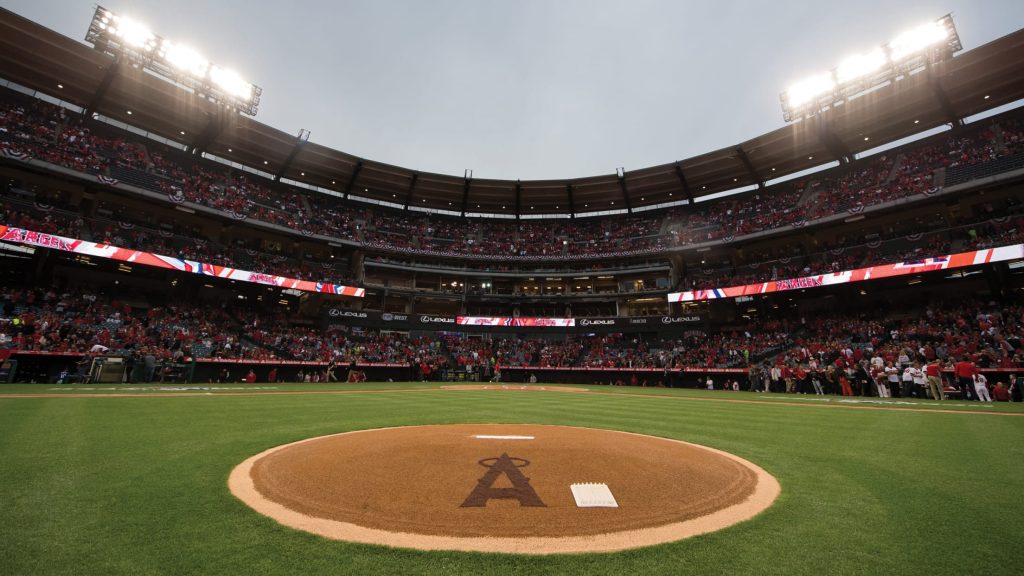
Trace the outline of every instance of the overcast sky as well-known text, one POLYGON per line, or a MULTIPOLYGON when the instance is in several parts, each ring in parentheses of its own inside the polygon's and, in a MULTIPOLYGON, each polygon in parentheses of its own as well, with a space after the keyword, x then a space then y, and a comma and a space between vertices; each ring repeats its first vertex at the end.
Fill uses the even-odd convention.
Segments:
MULTIPOLYGON (((158 35, 192 45, 214 63, 235 69, 264 90, 257 119, 286 132, 312 131, 311 140, 356 155, 417 170, 459 175, 471 168, 476 178, 566 178, 612 173, 620 166, 630 170, 673 161, 738 143, 784 125, 777 94, 803 76, 832 68, 846 56, 884 43, 905 29, 952 12, 966 51, 1024 27, 1024 2, 1017 0, 862 0, 855 2, 622 1, 588 0, 571 1, 409 0, 269 2, 265 0, 102 0, 105 8, 142 20, 158 35)), ((77 40, 83 39, 95 5, 83 0, 3 0, 3 6, 77 40)))

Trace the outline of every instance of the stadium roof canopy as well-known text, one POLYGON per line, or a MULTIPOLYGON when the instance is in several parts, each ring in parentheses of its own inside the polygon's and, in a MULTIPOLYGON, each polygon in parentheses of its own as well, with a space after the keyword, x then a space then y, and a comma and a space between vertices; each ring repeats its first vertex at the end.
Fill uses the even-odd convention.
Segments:
POLYGON ((934 68, 883 87, 820 114, 735 145, 668 164, 613 174, 564 180, 522 181, 473 179, 417 171, 357 157, 296 137, 205 99, 137 67, 116 64, 114 59, 80 42, 57 33, 5 9, 0 9, 0 77, 163 137, 275 175, 348 194, 402 205, 467 213, 522 214, 567 214, 638 208, 678 201, 754 185, 855 155, 860 152, 1024 98, 1024 29, 937 64, 934 68))

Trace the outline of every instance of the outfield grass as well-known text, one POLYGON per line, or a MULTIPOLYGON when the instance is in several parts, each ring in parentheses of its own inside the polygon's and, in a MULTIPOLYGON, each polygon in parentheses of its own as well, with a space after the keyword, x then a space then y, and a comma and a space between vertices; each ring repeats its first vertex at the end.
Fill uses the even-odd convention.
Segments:
MULTIPOLYGON (((1024 416, 830 408, 807 401, 795 406, 745 393, 600 388, 609 394, 536 392, 392 390, 406 385, 378 384, 374 393, 270 395, 229 395, 217 392, 193 397, 158 397, 161 392, 138 392, 148 398, 99 397, 65 398, 3 398, 3 392, 45 392, 51 385, 0 388, 0 574, 582 574, 1018 574, 1022 564, 1021 535, 1024 531, 1024 416), (777 477, 784 491, 773 507, 751 521, 691 540, 617 554, 539 557, 409 551, 331 541, 283 527, 249 509, 229 493, 225 479, 235 464, 266 448, 303 438, 362 428, 460 422, 548 423, 619 429, 681 439, 726 450, 757 463, 777 477)), ((1019 404, 990 409, 1020 412, 1019 404)), ((309 390, 300 384, 280 389, 309 390)))

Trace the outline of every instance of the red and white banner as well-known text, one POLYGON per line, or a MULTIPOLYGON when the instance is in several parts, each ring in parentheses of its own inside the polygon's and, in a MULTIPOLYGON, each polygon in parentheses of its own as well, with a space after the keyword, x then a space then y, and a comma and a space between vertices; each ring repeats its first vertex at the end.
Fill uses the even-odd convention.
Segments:
POLYGON ((457 325, 472 326, 543 327, 572 327, 576 326, 576 322, 574 318, 537 318, 531 317, 527 318, 515 317, 486 317, 464 316, 457 316, 456 321, 457 325))
POLYGON ((878 265, 859 269, 792 279, 776 280, 755 284, 672 293, 668 295, 668 302, 684 302, 741 297, 791 290, 834 285, 960 268, 990 263, 1024 258, 1024 243, 1008 246, 944 255, 892 264, 878 265))
POLYGON ((241 270, 229 267, 176 258, 162 255, 38 232, 25 229, 0 225, 0 240, 118 261, 234 280, 276 286, 281 288, 320 293, 336 294, 361 298, 365 296, 365 289, 335 284, 296 279, 262 273, 241 270))

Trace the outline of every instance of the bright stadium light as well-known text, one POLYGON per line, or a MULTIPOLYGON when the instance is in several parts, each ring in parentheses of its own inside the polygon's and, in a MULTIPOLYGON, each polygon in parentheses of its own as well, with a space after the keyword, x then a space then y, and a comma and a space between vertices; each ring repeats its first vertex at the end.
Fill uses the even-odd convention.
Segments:
POLYGON ((205 77, 209 68, 209 62, 197 51, 189 47, 164 40, 161 46, 161 56, 165 58, 173 67, 199 78, 205 77))
POLYGON ((791 86, 785 93, 788 102, 790 106, 795 107, 801 106, 811 101, 819 96, 832 92, 836 85, 831 73, 823 73, 806 79, 791 86))
POLYGON ((877 72, 888 64, 884 51, 880 47, 870 52, 853 56, 843 61, 836 69, 836 81, 841 84, 853 81, 877 72))
POLYGON ((155 45, 156 38, 147 26, 133 19, 114 15, 108 27, 109 32, 124 40, 129 45, 138 48, 142 48, 146 50, 151 50, 155 45))
POLYGON ((85 39, 99 51, 151 72, 153 76, 167 80, 209 101, 221 104, 251 116, 256 115, 262 92, 261 88, 247 81, 236 72, 213 65, 196 49, 158 36, 139 21, 113 13, 97 5, 85 39))
POLYGON ((785 121, 792 121, 821 112, 885 85, 900 81, 945 59, 951 58, 954 53, 963 49, 950 14, 939 19, 917 27, 901 34, 885 45, 846 59, 830 72, 817 74, 794 84, 780 96, 785 121))
POLYGON ((949 31, 942 20, 938 20, 917 27, 901 34, 889 43, 890 57, 894 62, 899 62, 914 54, 945 41, 949 36, 949 31))
POLYGON ((253 87, 239 75, 235 71, 227 70, 214 66, 210 68, 210 78, 213 83, 230 94, 245 101, 247 101, 252 98, 253 87))

